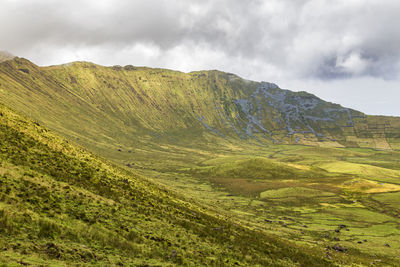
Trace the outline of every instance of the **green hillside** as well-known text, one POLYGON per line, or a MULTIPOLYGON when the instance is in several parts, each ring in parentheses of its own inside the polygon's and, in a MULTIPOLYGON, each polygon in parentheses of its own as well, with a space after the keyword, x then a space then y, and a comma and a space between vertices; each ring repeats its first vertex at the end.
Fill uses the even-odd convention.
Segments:
POLYGON ((0 106, 0 178, 0 243, 3 249, 0 253, 0 261, 13 265, 66 265, 77 263, 109 265, 129 264, 146 265, 238 265, 247 266, 257 264, 263 265, 290 266, 299 263, 305 265, 331 265, 324 258, 321 250, 311 250, 307 247, 298 247, 261 232, 251 230, 226 218, 216 215, 215 211, 190 203, 181 196, 172 193, 138 175, 120 168, 74 145, 35 123, 15 114, 3 106, 0 106))
POLYGON ((39 67, 25 59, 16 58, 0 64, 0 101, 21 111, 81 144, 90 145, 95 151, 116 149, 128 150, 151 143, 172 144, 187 146, 196 146, 196 144, 222 142, 243 142, 264 144, 301 144, 328 147, 369 147, 381 149, 391 149, 398 148, 400 144, 400 119, 392 117, 378 117, 368 116, 356 111, 323 101, 313 95, 303 92, 297 93, 280 89, 276 85, 264 82, 260 83, 245 80, 235 75, 216 71, 207 71, 184 73, 170 70, 128 66, 105 67, 86 62, 76 62, 59 66, 39 67))
POLYGON ((0 252, 0 262, 6 265, 69 265, 198 266, 368 266, 398 266, 400 262, 400 205, 396 198, 400 190, 400 118, 368 115, 324 101, 306 92, 297 93, 281 89, 272 83, 247 81, 232 74, 215 71, 184 73, 170 70, 128 66, 105 67, 86 62, 76 62, 58 66, 40 67, 21 57, 0 62, 0 182, 0 243, 5 249, 0 252))

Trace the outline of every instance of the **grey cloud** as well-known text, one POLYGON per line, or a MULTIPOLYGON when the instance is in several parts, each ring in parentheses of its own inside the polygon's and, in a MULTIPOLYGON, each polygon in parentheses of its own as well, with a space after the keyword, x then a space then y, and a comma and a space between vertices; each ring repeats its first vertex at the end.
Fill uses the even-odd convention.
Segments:
MULTIPOLYGON (((10 51, 15 54, 27 56, 40 64, 54 63, 58 60, 53 57, 64 58, 56 51, 68 51, 72 60, 76 54, 89 57, 99 63, 109 63, 110 56, 103 53, 116 53, 115 58, 123 58, 133 64, 138 59, 131 56, 132 48, 143 47, 154 49, 154 56, 142 59, 144 64, 151 65, 157 62, 164 62, 166 67, 185 65, 195 68, 214 64, 211 55, 219 54, 219 67, 238 70, 239 66, 231 67, 233 61, 241 62, 243 68, 256 68, 274 70, 268 74, 272 77, 331 79, 371 76, 391 79, 398 78, 400 57, 400 33, 397 29, 399 22, 400 2, 396 0, 295 0, 247 0, 138 0, 134 1, 122 0, 118 1, 104 0, 62 1, 40 0, 35 1, 3 0, 0 11, 0 23, 1 49, 10 51), (174 55, 174 64, 170 65, 165 61, 174 55), (201 64, 195 61, 200 57, 203 59, 201 64), (179 56, 178 50, 186 52, 179 56), (96 56, 93 51, 99 51, 96 56)), ((262 74, 253 74, 255 78, 262 74)), ((244 69, 241 73, 249 73, 244 69)), ((136 55, 141 53, 135 50, 136 55)))
POLYGON ((164 43, 177 42, 181 33, 175 31, 179 28, 179 21, 174 14, 175 10, 173 6, 167 5, 167 1, 158 1, 156 9, 154 1, 119 1, 117 7, 115 1, 43 1, 17 2, 10 1, 2 6, 0 22, 8 27, 0 27, 1 36, 11 36, 5 39, 5 45, 9 45, 22 48, 43 43, 60 46, 65 44, 72 45, 100 46, 107 44, 121 45, 141 41, 152 41, 162 46, 164 43), (103 9, 98 7, 100 2, 108 3, 103 9))
MULTIPOLYGON (((249 62, 255 62, 273 65, 279 73, 292 77, 314 77, 322 79, 348 78, 355 76, 370 76, 392 78, 398 76, 400 57, 400 32, 396 29, 399 21, 400 2, 396 0, 367 1, 351 0, 304 0, 298 1, 283 0, 256 1, 229 0, 204 1, 165 0, 109 1, 111 0, 59 1, 42 0, 34 1, 15 1, 5 0, 0 11, 0 35, 2 39, 2 48, 18 54, 34 54, 36 48, 57 50, 63 48, 74 50, 103 47, 109 50, 121 51, 137 44, 151 44, 166 53, 182 45, 193 51, 199 46, 212 52, 217 51, 221 53, 227 58, 244 58, 249 62)), ((38 61, 45 63, 47 58, 37 58, 38 61)), ((180 60, 191 60, 184 54, 180 60)), ((100 55, 98 61, 103 61, 100 55)))

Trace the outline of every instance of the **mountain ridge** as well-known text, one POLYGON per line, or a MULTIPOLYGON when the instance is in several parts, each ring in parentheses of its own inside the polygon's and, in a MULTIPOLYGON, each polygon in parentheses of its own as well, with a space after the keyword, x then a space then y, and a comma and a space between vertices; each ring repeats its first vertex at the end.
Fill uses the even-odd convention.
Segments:
POLYGON ((234 74, 213 70, 184 73, 177 71, 156 68, 125 66, 116 66, 106 67, 87 62, 77 62, 46 67, 40 67, 25 59, 15 58, 0 64, 0 101, 14 105, 20 110, 54 129, 58 129, 73 138, 87 138, 98 141, 97 132, 105 133, 101 140, 114 139, 114 143, 121 142, 125 146, 133 146, 131 135, 158 140, 175 138, 187 145, 193 140, 201 140, 223 138, 225 142, 245 140, 265 145, 277 143, 337 147, 370 147, 378 149, 400 149, 400 118, 371 116, 322 100, 314 95, 304 92, 296 92, 280 89, 276 84, 245 80, 234 74), (75 127, 83 121, 91 126, 82 131, 75 127), (42 104, 36 106, 32 100, 42 104), (27 95, 33 97, 29 101, 27 95))

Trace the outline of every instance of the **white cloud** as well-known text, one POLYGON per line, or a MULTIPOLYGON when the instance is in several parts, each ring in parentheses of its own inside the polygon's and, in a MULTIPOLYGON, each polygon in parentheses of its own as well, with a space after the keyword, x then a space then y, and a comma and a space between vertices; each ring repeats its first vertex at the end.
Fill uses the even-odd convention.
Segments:
POLYGON ((368 68, 369 64, 368 60, 363 58, 362 57, 359 52, 352 52, 350 55, 346 56, 338 56, 336 63, 336 67, 340 69, 343 69, 344 72, 352 74, 357 75, 361 74, 368 68))

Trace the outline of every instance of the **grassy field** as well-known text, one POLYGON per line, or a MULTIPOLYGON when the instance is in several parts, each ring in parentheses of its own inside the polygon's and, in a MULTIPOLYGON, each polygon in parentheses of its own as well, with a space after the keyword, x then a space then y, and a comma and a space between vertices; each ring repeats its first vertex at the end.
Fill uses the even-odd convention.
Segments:
MULTIPOLYGON (((400 248, 400 206, 397 200, 400 192, 398 171, 395 163, 399 157, 398 152, 392 151, 387 152, 370 149, 339 149, 308 147, 296 145, 279 145, 266 148, 258 148, 252 145, 231 151, 228 156, 222 151, 215 150, 206 156, 199 153, 198 163, 181 169, 159 172, 150 168, 141 171, 176 190, 201 201, 248 225, 302 245, 306 244, 316 249, 331 247, 338 244, 349 249, 346 253, 355 252, 371 257, 369 263, 382 264, 383 259, 400 260, 397 254, 400 248), (356 160, 365 163, 352 163, 356 160), (375 165, 367 164, 373 160, 375 165), (347 226, 341 230, 340 225, 347 226)), ((328 258, 331 254, 331 250, 327 249, 328 258)))

